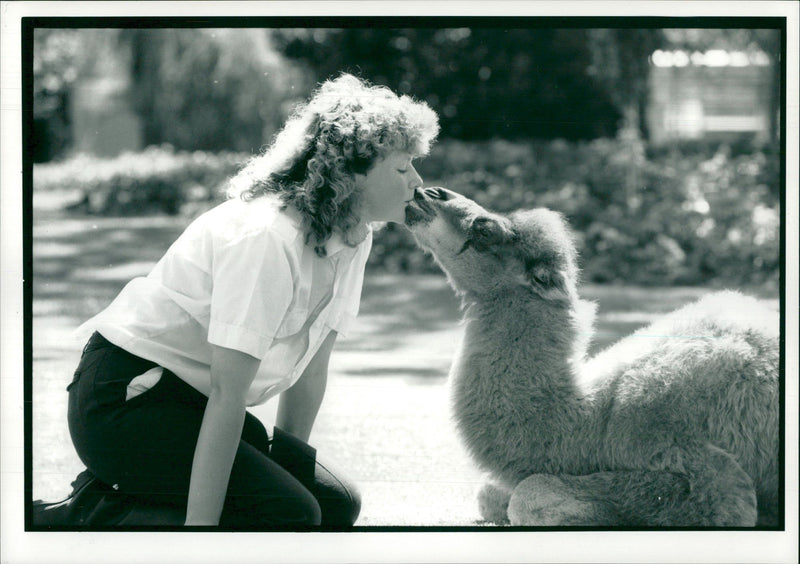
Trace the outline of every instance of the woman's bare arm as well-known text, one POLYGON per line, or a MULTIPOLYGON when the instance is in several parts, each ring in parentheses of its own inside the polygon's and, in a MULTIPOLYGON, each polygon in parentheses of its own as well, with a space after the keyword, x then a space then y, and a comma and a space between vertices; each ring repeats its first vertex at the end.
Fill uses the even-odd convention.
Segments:
POLYGON ((211 368, 211 390, 201 426, 193 461, 185 525, 217 525, 222 511, 231 470, 240 439, 246 411, 246 394, 256 374, 260 361, 245 353, 213 345, 211 368))
POLYGON ((324 396, 326 389, 329 357, 337 336, 336 331, 331 331, 296 383, 290 388, 281 394, 277 413, 276 426, 307 442, 324 396))

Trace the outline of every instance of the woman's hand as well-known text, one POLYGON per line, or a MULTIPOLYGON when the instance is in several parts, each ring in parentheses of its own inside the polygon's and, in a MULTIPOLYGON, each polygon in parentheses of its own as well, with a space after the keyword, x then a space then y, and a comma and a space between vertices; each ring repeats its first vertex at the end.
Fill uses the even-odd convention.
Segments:
POLYGON ((280 397, 276 420, 276 426, 302 440, 307 442, 326 390, 329 357, 337 336, 336 331, 331 331, 307 366, 302 375, 292 387, 282 393, 280 397))
POLYGON ((211 368, 211 390, 201 426, 193 461, 185 526, 213 526, 218 525, 224 502, 231 470, 240 439, 246 411, 246 395, 260 363, 259 359, 235 350, 213 346, 211 368))

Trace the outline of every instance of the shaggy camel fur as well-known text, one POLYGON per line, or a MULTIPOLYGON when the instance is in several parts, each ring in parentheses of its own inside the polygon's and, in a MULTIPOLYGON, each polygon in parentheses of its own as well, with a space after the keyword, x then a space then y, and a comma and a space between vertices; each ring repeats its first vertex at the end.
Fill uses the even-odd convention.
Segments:
POLYGON ((464 302, 465 337, 450 373, 455 421, 469 453, 491 477, 478 496, 484 519, 526 526, 569 526, 702 527, 773 525, 780 519, 779 478, 779 324, 777 313, 756 300, 731 291, 713 294, 675 312, 628 337, 587 362, 585 358, 595 307, 577 298, 576 250, 563 217, 544 208, 518 212, 507 217, 489 212, 467 198, 437 187, 417 192, 406 210, 406 222, 421 247, 431 252, 464 302))

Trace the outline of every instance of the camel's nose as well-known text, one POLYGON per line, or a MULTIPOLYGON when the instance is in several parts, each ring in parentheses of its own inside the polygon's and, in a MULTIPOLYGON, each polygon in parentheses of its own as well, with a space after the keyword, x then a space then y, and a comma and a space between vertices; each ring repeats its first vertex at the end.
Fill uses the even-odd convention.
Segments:
POLYGON ((415 198, 418 194, 420 198, 427 197, 434 200, 439 200, 446 201, 449 199, 449 195, 446 190, 438 187, 429 187, 423 189, 420 191, 415 191, 415 198))

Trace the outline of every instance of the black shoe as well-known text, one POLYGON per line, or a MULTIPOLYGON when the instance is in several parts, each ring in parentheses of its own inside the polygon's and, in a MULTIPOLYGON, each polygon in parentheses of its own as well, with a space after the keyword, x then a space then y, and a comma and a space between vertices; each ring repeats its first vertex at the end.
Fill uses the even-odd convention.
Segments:
POLYGON ((183 526, 185 519, 185 508, 168 506, 148 505, 120 492, 98 480, 90 471, 86 470, 79 474, 72 483, 73 489, 70 495, 64 500, 54 503, 47 503, 37 500, 33 502, 33 524, 38 527, 55 528, 78 528, 118 526, 183 526))

